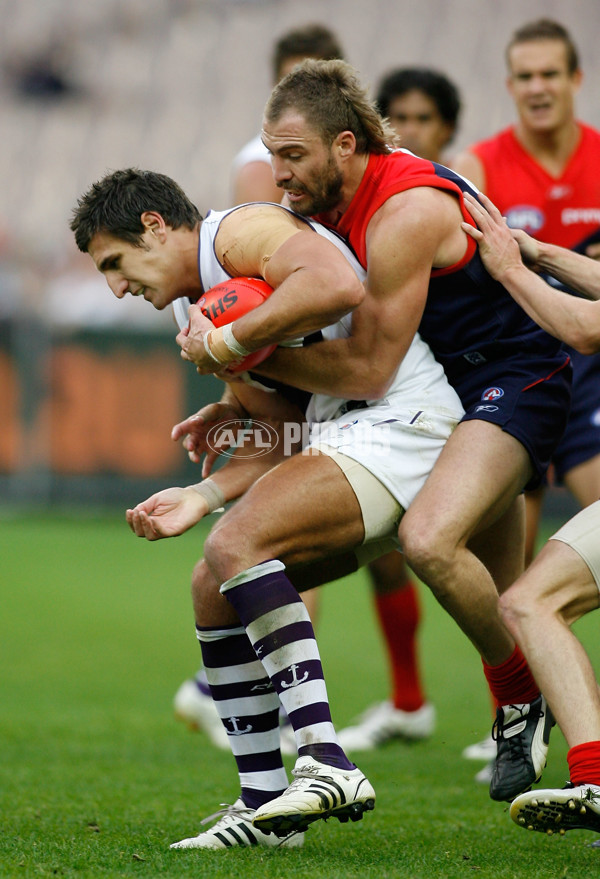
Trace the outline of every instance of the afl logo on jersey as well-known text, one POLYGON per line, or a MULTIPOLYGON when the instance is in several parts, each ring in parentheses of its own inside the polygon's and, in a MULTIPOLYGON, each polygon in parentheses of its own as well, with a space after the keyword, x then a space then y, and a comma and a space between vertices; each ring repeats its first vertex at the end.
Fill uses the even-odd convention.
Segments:
POLYGON ((535 206, 519 205, 511 208, 507 211, 506 216, 508 227, 522 229, 528 233, 532 234, 539 230, 545 224, 545 217, 542 211, 535 206))
POLYGON ((484 391, 481 397, 482 401, 490 402, 498 399, 504 395, 504 391, 500 388, 496 387, 490 387, 484 391))

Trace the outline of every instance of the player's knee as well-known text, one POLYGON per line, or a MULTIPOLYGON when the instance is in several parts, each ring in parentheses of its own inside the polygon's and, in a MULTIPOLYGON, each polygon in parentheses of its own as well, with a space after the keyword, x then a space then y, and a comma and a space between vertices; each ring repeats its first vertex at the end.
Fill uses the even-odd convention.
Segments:
POLYGON ((455 543, 440 529, 423 517, 410 518, 407 513, 399 525, 399 538, 407 564, 426 582, 437 581, 451 563, 456 549, 455 543))
POLYGON ((229 527, 220 523, 209 533, 204 545, 204 557, 209 568, 218 581, 222 582, 240 571, 240 563, 239 541, 231 532, 229 527))
POLYGON ((523 630, 530 623, 536 624, 536 620, 539 620, 539 610, 529 591, 517 583, 512 586, 499 597, 499 610, 502 621, 509 631, 517 640, 523 630))

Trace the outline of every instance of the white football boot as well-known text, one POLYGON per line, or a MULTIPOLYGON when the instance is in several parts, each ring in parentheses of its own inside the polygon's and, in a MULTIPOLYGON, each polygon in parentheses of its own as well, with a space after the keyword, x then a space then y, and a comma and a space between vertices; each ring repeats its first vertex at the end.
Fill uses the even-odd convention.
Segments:
POLYGON ((367 709, 358 719, 356 724, 342 729, 337 733, 339 742, 343 750, 348 753, 372 750, 394 739, 401 739, 413 741, 425 739, 431 736, 435 727, 435 707, 429 703, 424 703, 421 708, 410 712, 396 709, 391 701, 383 701, 367 709))
POLYGON ((253 827, 266 832, 271 831, 280 837, 295 831, 304 831, 313 821, 334 817, 343 822, 361 820, 365 811, 374 810, 375 793, 369 781, 358 768, 352 770, 340 769, 320 762, 309 756, 298 757, 292 773, 295 777, 294 781, 281 795, 258 808, 253 819, 253 827))
POLYGON ((216 822, 209 830, 202 832, 197 836, 184 839, 170 845, 170 849, 210 849, 214 850, 235 847, 262 846, 271 847, 295 847, 303 845, 305 834, 293 832, 282 839, 274 835, 265 833, 253 826, 252 821, 255 814, 255 810, 248 808, 240 797, 232 806, 224 804, 222 809, 200 822, 204 824, 218 818, 216 822))
POLYGON ((576 785, 568 784, 564 789, 541 789, 520 794, 510 805, 510 816, 514 822, 526 829, 538 831, 551 835, 558 833, 562 835, 567 831, 573 829, 586 829, 600 833, 600 786, 589 784, 576 785))

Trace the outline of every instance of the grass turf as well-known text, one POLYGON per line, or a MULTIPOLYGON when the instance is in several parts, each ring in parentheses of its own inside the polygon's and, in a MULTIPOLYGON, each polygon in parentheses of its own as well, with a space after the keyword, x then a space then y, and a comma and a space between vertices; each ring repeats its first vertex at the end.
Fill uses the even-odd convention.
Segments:
MULTIPOLYGON (((121 515, 5 517, 0 524, 0 567, 3 589, 0 629, 1 693, 0 744, 0 877, 76 876, 81 877, 311 877, 315 879, 387 877, 493 877, 499 879, 538 877, 588 877, 599 870, 600 849, 589 847, 595 836, 579 831, 551 838, 521 830, 472 778, 481 765, 461 759, 462 747, 486 735, 490 710, 477 655, 453 623, 422 588, 424 610, 421 643, 426 688, 438 711, 438 729, 430 742, 408 746, 397 742, 357 760, 378 791, 377 809, 358 823, 319 822, 309 831, 302 850, 245 849, 217 852, 169 851, 168 843, 198 831, 200 819, 238 796, 232 758, 214 749, 202 733, 192 734, 172 719, 172 697, 179 683, 199 665, 188 595, 189 572, 201 551, 202 527, 178 539, 149 544, 131 536, 121 515)), ((325 588, 318 633, 335 721, 342 725, 371 702, 387 696, 386 667, 363 573, 325 588)), ((555 730, 544 784, 561 787, 567 777, 564 740, 555 730)), ((580 622, 578 632, 595 661, 600 655, 593 616, 580 622)))

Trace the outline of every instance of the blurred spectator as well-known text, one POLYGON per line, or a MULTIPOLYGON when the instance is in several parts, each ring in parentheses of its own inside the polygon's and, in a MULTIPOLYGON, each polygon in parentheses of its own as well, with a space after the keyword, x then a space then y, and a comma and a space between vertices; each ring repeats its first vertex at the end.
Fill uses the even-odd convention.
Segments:
POLYGON ((455 85, 444 75, 430 68, 411 67, 393 70, 382 79, 377 90, 376 100, 380 113, 389 119, 393 127, 401 138, 401 146, 426 159, 442 163, 442 154, 456 133, 461 106, 459 93, 455 85))
POLYGON ((35 47, 30 47, 15 55, 6 63, 7 73, 14 90, 21 97, 47 101, 79 95, 82 90, 73 73, 71 62, 71 50, 68 40, 64 37, 56 37, 35 47))

